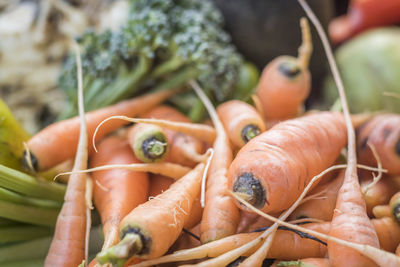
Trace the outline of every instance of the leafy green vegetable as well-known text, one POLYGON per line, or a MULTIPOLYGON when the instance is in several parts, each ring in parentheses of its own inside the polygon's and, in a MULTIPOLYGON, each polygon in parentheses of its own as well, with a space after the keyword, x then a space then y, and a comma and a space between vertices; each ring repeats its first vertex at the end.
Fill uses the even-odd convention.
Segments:
MULTIPOLYGON (((84 94, 86 111, 109 105, 149 89, 165 89, 184 86, 190 79, 196 79, 210 96, 217 103, 233 97, 241 68, 243 64, 242 58, 230 43, 230 37, 223 29, 223 17, 211 1, 193 0, 131 0, 129 13, 127 21, 115 32, 108 31, 101 33, 89 31, 77 39, 82 48, 82 61, 84 77, 84 94)), ((59 85, 66 93, 68 97, 68 104, 61 118, 69 117, 77 114, 76 91, 76 70, 74 54, 70 54, 64 63, 59 80, 59 85)))

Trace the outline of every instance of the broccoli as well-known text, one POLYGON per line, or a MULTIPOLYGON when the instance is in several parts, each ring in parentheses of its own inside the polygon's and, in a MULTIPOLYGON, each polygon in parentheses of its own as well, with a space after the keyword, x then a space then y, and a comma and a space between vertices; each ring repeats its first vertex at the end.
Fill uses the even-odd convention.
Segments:
MULTIPOLYGON (((191 79, 197 79, 209 96, 216 104, 233 97, 240 72, 245 65, 241 56, 230 42, 230 37, 223 29, 223 17, 211 1, 197 0, 131 0, 128 18, 118 31, 97 33, 91 30, 77 39, 82 49, 82 62, 84 77, 84 94, 86 111, 109 105, 121 100, 143 92, 150 88, 156 90, 182 87, 191 79)), ((77 114, 76 91, 76 70, 74 54, 70 54, 64 62, 59 81, 59 87, 65 91, 68 98, 68 107, 61 116, 63 118, 70 117, 77 114)), ((196 120, 202 119, 203 114, 202 105, 189 94, 184 97, 178 96, 170 101, 184 109, 189 107, 183 103, 186 96, 193 104, 187 112, 196 120)))

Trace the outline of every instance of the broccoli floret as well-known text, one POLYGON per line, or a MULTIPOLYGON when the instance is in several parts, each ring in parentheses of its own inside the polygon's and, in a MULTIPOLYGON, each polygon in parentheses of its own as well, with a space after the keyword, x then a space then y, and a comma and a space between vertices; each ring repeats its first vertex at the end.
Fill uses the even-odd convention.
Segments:
MULTIPOLYGON (((98 33, 90 31, 77 39, 82 48, 82 61, 84 76, 84 92, 86 111, 112 104, 120 100, 142 92, 148 88, 165 89, 184 86, 190 79, 197 79, 216 104, 234 95, 234 90, 240 68, 243 64, 243 60, 234 47, 230 43, 230 37, 223 29, 223 17, 211 1, 199 0, 130 0, 130 8, 127 20, 118 31, 98 33)), ((76 76, 75 55, 70 55, 65 61, 59 81, 60 87, 65 90, 69 100, 69 106, 63 117, 68 117, 76 114, 76 76)), ((201 112, 193 111, 200 114, 196 115, 197 119, 201 118, 201 112)), ((192 102, 194 97, 190 96, 192 102)), ((198 104, 193 106, 202 106, 198 104)))

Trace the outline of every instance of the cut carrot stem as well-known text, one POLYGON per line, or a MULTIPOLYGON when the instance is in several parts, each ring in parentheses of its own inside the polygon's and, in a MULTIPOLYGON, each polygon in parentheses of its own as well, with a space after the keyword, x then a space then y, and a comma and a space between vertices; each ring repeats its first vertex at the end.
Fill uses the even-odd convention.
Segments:
POLYGON ((53 182, 50 182, 38 179, 22 172, 0 165, 0 186, 28 196, 47 199, 58 201, 62 202, 63 200, 66 189, 65 185, 53 182))

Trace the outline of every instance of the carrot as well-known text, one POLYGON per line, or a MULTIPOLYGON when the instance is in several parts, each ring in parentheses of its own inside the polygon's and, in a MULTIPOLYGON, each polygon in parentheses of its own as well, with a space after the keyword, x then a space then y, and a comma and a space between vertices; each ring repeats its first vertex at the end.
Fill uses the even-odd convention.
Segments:
POLYGON ((262 118, 258 113, 254 107, 250 105, 245 102, 238 100, 231 100, 225 102, 218 106, 217 113, 222 123, 231 142, 234 146, 241 147, 247 143, 248 141, 266 130, 265 124, 262 118))
MULTIPOLYGON (((29 151, 25 151, 24 163, 29 166, 28 162, 32 162, 32 167, 36 170, 46 170, 60 163, 73 157, 77 151, 76 148, 78 143, 79 133, 79 118, 75 117, 70 119, 54 123, 42 130, 31 138, 27 143, 29 151)), ((135 116, 145 112, 174 94, 177 90, 170 90, 151 93, 118 103, 114 105, 90 112, 86 114, 87 127, 88 131, 88 138, 92 138, 95 130, 98 124, 105 119, 113 115, 118 115, 135 116)), ((112 121, 98 133, 98 139, 122 126, 127 123, 120 121, 112 121)), ((89 153, 94 149, 90 148, 89 153)))
POLYGON ((389 252, 394 252, 397 246, 400 242, 400 224, 399 224, 392 218, 388 217, 385 217, 377 219, 372 219, 371 222, 373 224, 374 228, 376 231, 378 236, 380 247, 380 248, 389 252))
POLYGON ((343 184, 339 191, 333 216, 331 229, 329 234, 332 238, 328 240, 328 251, 330 258, 330 262, 332 266, 343 266, 347 265, 354 266, 375 266, 376 259, 371 259, 360 254, 360 251, 348 248, 334 241, 332 237, 336 239, 349 241, 373 247, 379 252, 379 243, 377 235, 366 213, 366 207, 362 192, 358 181, 357 172, 356 141, 355 134, 341 78, 335 62, 333 56, 328 40, 321 25, 315 15, 304 0, 298 0, 301 5, 316 28, 319 35, 321 37, 323 46, 326 52, 331 69, 338 88, 340 100, 342 105, 347 130, 348 148, 348 165, 346 169, 343 184))
POLYGON ((389 204, 393 218, 399 223, 400 223, 400 192, 397 192, 395 195, 394 194, 390 200, 389 204))
MULTIPOLYGON (((201 141, 191 136, 180 133, 179 132, 167 129, 163 129, 168 140, 169 144, 169 152, 165 160, 169 162, 180 164, 185 166, 194 167, 196 163, 204 160, 201 154, 205 152, 204 147, 201 141)), ((167 120, 177 122, 184 122, 191 123, 190 119, 181 113, 177 110, 169 106, 164 105, 160 105, 151 110, 143 116, 146 118, 150 118, 167 120)))
POLYGON ((371 148, 366 144, 372 144, 375 149, 384 169, 388 170, 388 174, 400 174, 400 115, 396 114, 382 114, 376 116, 358 128, 357 133, 357 154, 360 163, 375 166, 377 163, 374 157, 371 148))
POLYGON ((136 157, 140 160, 147 163, 152 162, 158 162, 163 161, 168 153, 169 145, 166 135, 163 130, 163 129, 157 126, 148 124, 140 124, 140 123, 133 126, 128 130, 127 137, 136 157))
MULTIPOLYGON (((230 167, 228 175, 230 188, 239 193, 255 206, 265 212, 276 213, 288 208, 297 198, 311 179, 314 176, 331 165, 339 155, 346 142, 346 136, 345 125, 341 114, 324 112, 303 117, 283 122, 251 140, 240 150, 230 167)), ((245 207, 238 205, 241 209, 245 209, 245 207)))
POLYGON ((227 135, 217 113, 212 104, 205 94, 195 81, 191 81, 190 84, 205 106, 213 122, 217 135, 213 144, 214 154, 212 158, 207 180, 205 200, 205 205, 201 222, 201 233, 200 237, 202 244, 225 237, 236 233, 238 222, 239 224, 239 211, 232 198, 226 195, 226 191, 228 187, 227 170, 232 161, 232 151, 230 147, 229 140, 227 135))
MULTIPOLYGON (((54 235, 47 255, 45 261, 45 266, 77 266, 85 259, 87 263, 86 237, 87 223, 87 203, 85 197, 87 178, 85 174, 72 174, 69 179, 63 205, 61 210, 58 216, 54 235)), ((79 119, 76 123, 80 122, 79 131, 79 140, 77 144, 75 160, 73 170, 76 171, 86 169, 87 165, 88 153, 87 146, 88 142, 87 129, 83 106, 82 79, 82 72, 79 48, 76 47, 77 53, 78 85, 78 97, 79 119)))
MULTIPOLYGON (((370 217, 373 215, 372 210, 375 206, 387 204, 390 199, 399 188, 394 184, 390 177, 384 177, 376 183, 373 187, 369 187, 367 191, 364 194, 364 198, 366 203, 367 213, 370 217)), ((371 182, 371 177, 362 177, 361 175, 361 188, 363 189, 367 187, 371 182)), ((360 174, 368 175, 370 176, 370 174, 363 172, 360 174)))
MULTIPOLYGON (((160 175, 154 175, 154 174, 150 176, 150 185, 149 196, 151 197, 155 197, 165 191, 175 182, 173 179, 160 175)), ((200 198, 196 197, 193 203, 193 206, 189 217, 184 226, 185 229, 189 229, 193 227, 198 224, 201 219, 203 210, 200 203, 200 198)))
POLYGON ((287 56, 281 56, 276 58, 265 67, 261 75, 259 83, 257 87, 257 94, 261 102, 265 119, 270 120, 283 120, 296 117, 302 108, 304 100, 306 99, 310 91, 311 83, 310 73, 308 69, 308 65, 312 50, 312 45, 309 27, 306 19, 300 19, 303 39, 303 43, 299 49, 299 54, 298 58, 287 56))
POLYGON ((288 223, 264 213, 243 199, 235 193, 231 192, 231 195, 249 209, 262 216, 274 222, 286 227, 312 235, 318 238, 327 240, 345 246, 358 252, 362 255, 369 258, 374 261, 381 266, 400 266, 400 258, 393 254, 369 245, 365 244, 361 244, 344 240, 309 229, 294 224, 288 223))
POLYGON ((324 220, 329 222, 332 218, 334 209, 335 208, 338 191, 342 184, 344 176, 344 171, 341 171, 335 179, 333 179, 329 182, 322 185, 318 185, 315 189, 310 192, 310 194, 315 194, 318 192, 324 192, 320 196, 319 194, 317 198, 309 200, 300 205, 289 217, 290 220, 294 220, 302 218, 311 218, 324 220))
POLYGON ((140 258, 153 258, 158 257, 165 253, 168 249, 178 237, 190 213, 194 199, 199 195, 200 191, 201 179, 205 165, 201 162, 197 167, 175 183, 166 191, 154 198, 132 210, 121 222, 119 228, 119 236, 121 241, 114 246, 98 254, 96 258, 100 264, 111 263, 121 267, 129 258, 134 256, 140 258))
MULTIPOLYGON (((95 182, 94 193, 94 202, 100 214, 103 228, 104 238, 104 242, 102 251, 114 245, 118 242, 118 226, 122 219, 132 210, 137 206, 147 201, 149 182, 148 175, 143 172, 137 172, 119 169, 111 169, 92 173, 92 176, 95 182)), ((99 153, 95 153, 91 158, 90 163, 91 167, 101 166, 107 164, 125 164, 139 162, 134 156, 128 143, 124 138, 116 136, 111 136, 102 140, 99 145, 99 153)))

